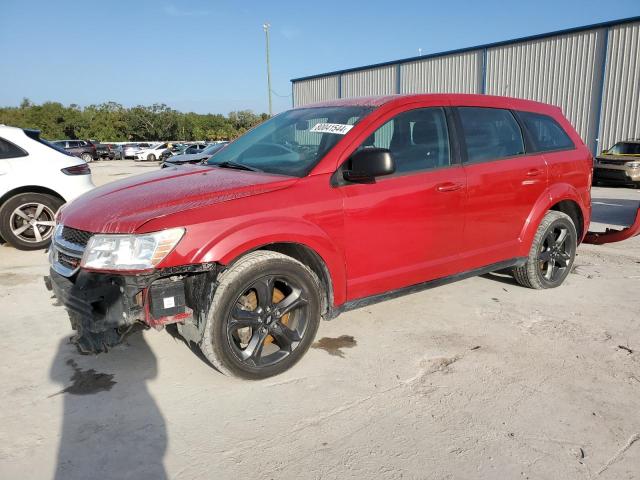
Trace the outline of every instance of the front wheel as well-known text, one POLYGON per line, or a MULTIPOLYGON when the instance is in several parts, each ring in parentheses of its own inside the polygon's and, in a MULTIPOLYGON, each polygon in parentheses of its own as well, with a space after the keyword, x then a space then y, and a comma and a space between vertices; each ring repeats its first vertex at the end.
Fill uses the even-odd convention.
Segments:
POLYGON ((516 281, 523 286, 536 289, 554 288, 560 286, 569 274, 575 258, 577 243, 577 235, 576 228, 571 218, 564 213, 557 211, 548 211, 542 221, 535 235, 526 264, 521 267, 513 268, 513 274, 516 281))
POLYGON ((200 348, 208 360, 222 373, 249 379, 262 379, 281 373, 293 366, 305 353, 313 341, 318 328, 321 314, 320 285, 318 278, 310 269, 295 259, 275 252, 257 251, 245 256, 220 275, 217 288, 209 311, 200 348))
POLYGON ((156 158, 154 154, 149 154, 147 157, 147 161, 151 161, 152 162, 156 160, 156 158))

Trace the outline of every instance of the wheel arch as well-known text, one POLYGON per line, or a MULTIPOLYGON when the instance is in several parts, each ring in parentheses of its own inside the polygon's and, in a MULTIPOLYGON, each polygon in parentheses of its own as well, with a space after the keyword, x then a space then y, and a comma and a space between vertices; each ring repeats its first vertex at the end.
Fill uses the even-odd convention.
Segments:
POLYGON ((194 259, 196 263, 216 262, 228 266, 247 254, 259 250, 275 251, 294 258, 312 269, 323 283, 326 290, 326 302, 327 310, 346 302, 346 269, 344 257, 326 233, 313 224, 293 220, 289 222, 278 221, 274 224, 255 224, 235 231, 217 235, 210 245, 203 247, 194 259))
POLYGON ((578 245, 582 242, 588 226, 590 218, 590 205, 585 208, 580 195, 574 187, 568 184, 556 184, 544 192, 538 199, 534 205, 524 225, 519 238, 521 243, 521 255, 527 256, 532 242, 538 227, 547 212, 552 210, 562 212, 570 216, 574 222, 578 235, 578 245))
POLYGON ((243 253, 238 259, 251 252, 260 250, 277 252, 299 261, 311 269, 318 277, 324 290, 322 293, 322 301, 321 310, 325 315, 334 304, 334 295, 333 282, 327 265, 319 254, 309 247, 301 243, 285 242, 274 243, 263 245, 248 252, 243 253))
POLYGON ((0 197, 0 208, 9 199, 17 195, 27 193, 35 193, 48 194, 53 196, 63 201, 63 202, 67 200, 64 197, 55 191, 46 187, 34 185, 23 186, 17 187, 7 192, 0 197))

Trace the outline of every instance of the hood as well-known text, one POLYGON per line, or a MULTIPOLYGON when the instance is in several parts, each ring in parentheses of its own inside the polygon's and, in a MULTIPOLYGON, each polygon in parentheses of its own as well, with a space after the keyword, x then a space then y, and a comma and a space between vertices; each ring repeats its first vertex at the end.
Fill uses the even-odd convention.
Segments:
POLYGON ((597 160, 603 160, 620 162, 621 163, 635 161, 640 161, 640 155, 627 154, 625 155, 604 155, 600 154, 602 155, 596 156, 597 160))
POLYGON ((215 205, 226 201, 285 188, 296 182, 297 178, 263 173, 204 166, 195 166, 187 169, 163 169, 110 183, 86 193, 63 208, 59 216, 59 221, 67 226, 81 230, 98 233, 131 233, 150 220, 194 208, 215 205))

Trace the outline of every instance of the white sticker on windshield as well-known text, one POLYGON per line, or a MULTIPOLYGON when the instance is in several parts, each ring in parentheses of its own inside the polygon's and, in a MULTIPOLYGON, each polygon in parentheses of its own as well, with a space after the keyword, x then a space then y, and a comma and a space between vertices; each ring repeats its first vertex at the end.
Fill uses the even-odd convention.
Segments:
POLYGON ((328 123, 319 123, 315 125, 309 130, 312 132, 327 133, 331 133, 335 134, 344 135, 349 132, 350 129, 353 128, 353 125, 344 124, 328 123))

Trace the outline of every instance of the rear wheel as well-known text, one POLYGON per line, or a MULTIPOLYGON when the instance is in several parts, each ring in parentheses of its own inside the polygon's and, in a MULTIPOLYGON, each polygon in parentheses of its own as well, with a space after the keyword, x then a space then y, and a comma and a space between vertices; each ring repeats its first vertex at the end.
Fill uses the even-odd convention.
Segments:
POLYGON ((147 156, 147 160, 150 161, 154 161, 156 160, 156 156, 154 154, 150 154, 147 156))
POLYGON ((23 193, 10 198, 0 209, 0 235, 10 244, 19 250, 34 250, 46 247, 49 243, 55 227, 55 214, 64 201, 49 194, 31 193, 23 193))
POLYGON ((81 157, 85 162, 89 163, 93 161, 93 158, 91 154, 89 153, 83 153, 81 156, 81 157))
POLYGON ((558 211, 548 211, 538 228, 531 247, 527 262, 524 266, 513 268, 514 277, 518 283, 529 288, 540 289, 555 288, 562 284, 568 275, 574 262, 577 245, 577 234, 575 226, 571 218, 567 215, 558 211))
POLYGON ((222 373, 250 379, 261 379, 278 374, 292 367, 305 353, 314 339, 320 320, 320 285, 317 276, 306 266, 294 259, 276 252, 259 251, 248 254, 219 276, 219 282, 208 315, 200 347, 207 359, 222 373))

